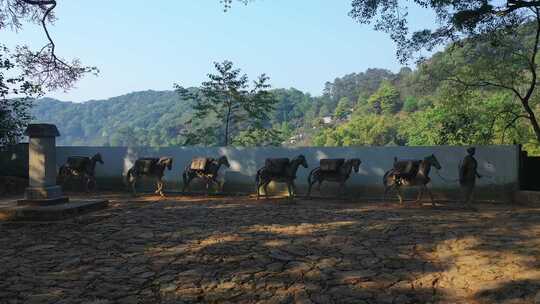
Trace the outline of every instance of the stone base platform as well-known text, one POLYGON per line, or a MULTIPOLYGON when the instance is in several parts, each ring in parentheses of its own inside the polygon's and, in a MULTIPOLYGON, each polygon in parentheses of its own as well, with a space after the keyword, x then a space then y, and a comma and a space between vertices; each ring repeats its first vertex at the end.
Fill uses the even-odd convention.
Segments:
POLYGON ((65 196, 60 197, 48 199, 35 199, 37 200, 30 199, 26 199, 18 200, 17 203, 20 206, 32 206, 36 207, 49 206, 54 205, 65 204, 69 202, 69 198, 65 196))
POLYGON ((3 205, 0 205, 0 220, 19 221, 53 221, 62 220, 82 215, 86 213, 103 209, 108 206, 108 200, 73 200, 70 202, 66 203, 42 206, 26 205, 21 205, 16 202, 3 205))
POLYGON ((513 199, 515 203, 529 205, 533 205, 540 206, 540 191, 516 191, 513 199))

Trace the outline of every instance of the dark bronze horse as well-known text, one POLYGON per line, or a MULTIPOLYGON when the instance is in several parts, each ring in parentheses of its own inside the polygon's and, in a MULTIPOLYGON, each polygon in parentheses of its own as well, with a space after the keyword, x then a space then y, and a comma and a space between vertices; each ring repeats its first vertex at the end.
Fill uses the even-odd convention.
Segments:
POLYGON ((386 172, 383 178, 383 182, 385 189, 383 200, 390 189, 396 190, 397 195, 401 204, 403 204, 403 197, 401 191, 401 187, 420 187, 416 203, 420 202, 424 191, 428 192, 433 206, 435 206, 435 202, 432 193, 426 185, 432 180, 429 176, 432 165, 440 171, 442 167, 436 157, 433 154, 426 157, 422 160, 408 161, 404 162, 415 162, 419 165, 416 173, 412 175, 403 175, 398 168, 400 163, 395 157, 394 162, 394 168, 386 172))
POLYGON ((358 173, 361 162, 361 159, 348 159, 340 166, 335 170, 329 171, 321 170, 321 167, 317 167, 311 171, 308 177, 308 191, 307 196, 309 199, 311 192, 312 186, 316 183, 318 183, 318 190, 321 194, 321 186, 324 181, 334 182, 339 183, 341 189, 340 193, 344 195, 345 185, 346 181, 348 180, 353 170, 358 173))
POLYGON ((58 184, 61 184, 63 186, 71 179, 76 178, 80 178, 83 185, 84 190, 87 192, 95 187, 95 171, 96 163, 104 164, 101 154, 98 153, 91 157, 81 156, 72 156, 68 157, 67 162, 59 168, 58 178, 58 184))
POLYGON ((133 167, 128 170, 126 176, 126 181, 128 185, 132 188, 133 195, 136 195, 136 183, 139 178, 143 176, 155 178, 157 188, 155 192, 157 194, 164 196, 163 189, 164 185, 163 178, 165 169, 172 170, 172 165, 173 159, 169 157, 162 157, 160 158, 145 158, 137 159, 133 167))
POLYGON ((183 179, 183 193, 189 188, 191 181, 197 178, 202 179, 206 186, 207 191, 209 191, 210 184, 214 184, 218 185, 219 191, 222 192, 223 190, 224 180, 219 181, 219 171, 222 165, 227 166, 225 167, 230 168, 229 162, 226 156, 221 156, 220 158, 214 159, 208 158, 206 165, 204 169, 196 169, 192 168, 192 160, 186 167, 182 175, 183 179))
POLYGON ((256 176, 256 182, 257 200, 260 196, 260 190, 263 186, 266 197, 268 196, 268 192, 267 188, 270 182, 285 183, 287 184, 289 196, 290 198, 294 198, 295 194, 295 186, 294 181, 296 178, 296 173, 300 165, 307 169, 308 167, 306 159, 303 155, 299 155, 286 164, 282 172, 272 172, 266 165, 257 171, 256 176))

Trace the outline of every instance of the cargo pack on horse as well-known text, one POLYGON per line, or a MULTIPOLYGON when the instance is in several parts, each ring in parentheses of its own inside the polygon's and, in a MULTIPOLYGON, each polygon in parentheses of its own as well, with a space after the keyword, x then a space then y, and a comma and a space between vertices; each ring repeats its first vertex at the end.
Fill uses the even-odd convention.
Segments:
POLYGON ((215 184, 218 185, 220 193, 223 189, 224 181, 219 179, 219 170, 223 165, 230 169, 230 165, 226 156, 222 156, 217 159, 200 157, 196 158, 195 157, 185 169, 182 175, 183 179, 183 193, 187 190, 192 180, 196 178, 202 179, 206 186, 207 192, 211 184, 215 184))
POLYGON ((356 173, 359 171, 359 167, 361 163, 361 159, 351 159, 347 160, 343 159, 320 159, 320 166, 311 171, 308 177, 308 192, 307 196, 310 197, 312 186, 316 183, 318 183, 318 191, 321 192, 321 185, 323 181, 326 181, 339 183, 341 190, 341 194, 344 194, 345 184, 351 175, 353 168, 356 173))
POLYGON ((260 188, 263 187, 266 195, 268 195, 267 187, 269 183, 273 181, 279 183, 286 183, 288 188, 289 197, 294 198, 295 192, 295 187, 294 182, 298 168, 301 164, 304 168, 308 168, 307 161, 303 155, 299 155, 291 160, 284 158, 266 159, 265 166, 258 170, 256 176, 256 182, 257 200, 260 196, 260 188))
POLYGON ((58 178, 58 184, 64 186, 70 179, 75 178, 80 178, 82 184, 85 191, 87 192, 95 187, 95 169, 96 163, 104 164, 101 155, 98 153, 91 157, 81 156, 72 156, 68 157, 67 162, 59 168, 58 178))
POLYGON ((154 178, 156 179, 156 189, 155 193, 164 196, 163 191, 164 183, 162 179, 163 178, 165 169, 172 170, 172 165, 173 159, 169 157, 163 157, 159 158, 143 158, 137 159, 133 167, 128 170, 126 176, 127 185, 131 186, 133 194, 136 195, 136 183, 139 178, 143 176, 154 178))
POLYGON ((422 160, 405 160, 399 161, 394 157, 394 164, 392 169, 386 172, 383 178, 383 183, 385 188, 384 197, 390 189, 396 190, 397 195, 401 204, 403 204, 403 198, 400 187, 420 187, 416 202, 420 202, 424 191, 427 191, 430 197, 433 207, 435 204, 432 193, 427 186, 427 185, 431 180, 429 176, 432 165, 439 170, 441 169, 441 165, 435 156, 433 154, 426 157, 422 160))

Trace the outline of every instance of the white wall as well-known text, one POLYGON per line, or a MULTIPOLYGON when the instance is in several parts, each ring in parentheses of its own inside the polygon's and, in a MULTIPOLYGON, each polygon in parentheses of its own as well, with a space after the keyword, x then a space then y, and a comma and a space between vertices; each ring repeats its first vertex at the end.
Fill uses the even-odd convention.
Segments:
MULTIPOLYGON (((440 173, 445 179, 454 180, 458 178, 458 166, 466 154, 466 147, 444 146, 432 147, 338 147, 328 148, 324 147, 294 148, 237 148, 169 147, 160 148, 140 147, 57 147, 57 160, 59 165, 65 162, 68 156, 75 155, 81 155, 90 156, 98 152, 102 155, 105 165, 98 164, 96 170, 97 177, 118 178, 124 174, 138 157, 152 157, 169 156, 173 157, 173 169, 166 172, 165 179, 169 182, 179 182, 181 172, 193 157, 201 156, 216 157, 226 154, 232 167, 226 172, 226 189, 236 185, 236 190, 246 188, 245 193, 253 190, 255 172, 264 164, 264 160, 269 157, 292 157, 302 154, 306 157, 309 165, 308 169, 300 168, 297 175, 297 185, 301 187, 306 185, 307 176, 312 169, 317 167, 321 158, 360 158, 362 162, 359 173, 352 176, 347 184, 348 188, 357 189, 378 188, 382 187, 382 177, 386 171, 392 167, 394 155, 401 159, 421 159, 433 153, 438 159, 442 166, 440 173)), ((477 146, 476 158, 479 164, 479 172, 486 177, 479 180, 477 184, 480 188, 484 187, 488 191, 511 191, 517 189, 518 182, 519 154, 519 146, 477 146)), ((456 189, 459 185, 455 182, 447 182, 439 177, 434 168, 431 175, 433 182, 433 187, 441 189, 456 189)))

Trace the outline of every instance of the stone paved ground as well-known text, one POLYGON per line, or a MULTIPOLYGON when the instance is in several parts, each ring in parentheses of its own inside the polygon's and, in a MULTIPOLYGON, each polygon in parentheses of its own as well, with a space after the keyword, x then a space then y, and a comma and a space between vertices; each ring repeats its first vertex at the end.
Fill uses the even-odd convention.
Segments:
POLYGON ((164 200, 148 196, 137 201, 116 198, 110 208, 72 221, 51 224, 0 224, 0 303, 319 303, 531 303, 540 302, 540 208, 480 205, 481 212, 472 212, 451 208, 412 207, 404 209, 392 204, 334 201, 311 201, 299 200, 294 203, 281 200, 256 201, 246 197, 212 198, 175 196, 164 200))

